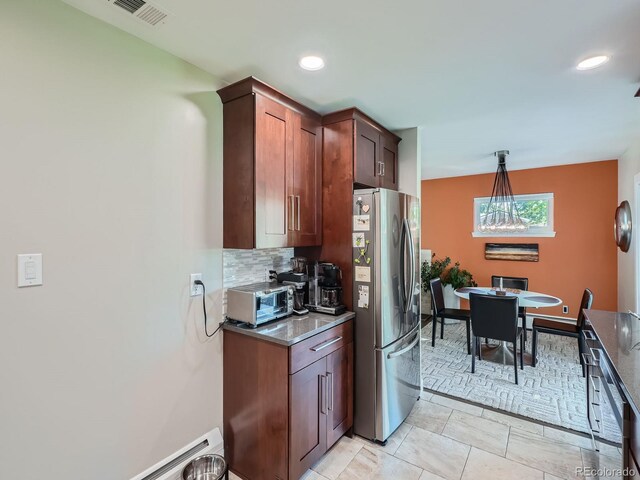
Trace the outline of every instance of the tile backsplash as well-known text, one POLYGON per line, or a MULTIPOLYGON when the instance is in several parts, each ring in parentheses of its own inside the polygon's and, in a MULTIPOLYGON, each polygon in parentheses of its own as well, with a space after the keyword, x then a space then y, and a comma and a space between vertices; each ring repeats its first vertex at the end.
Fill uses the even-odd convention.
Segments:
POLYGON ((227 297, 226 293, 228 288, 255 283, 264 282, 268 281, 268 274, 265 270, 275 270, 279 273, 290 269, 290 258, 294 256, 294 252, 293 248, 276 248, 272 249, 256 249, 252 250, 238 249, 223 249, 223 314, 226 314, 226 309, 227 297))
POLYGON ((276 248, 272 249, 257 249, 253 250, 235 249, 223 249, 223 286, 225 289, 232 287, 254 283, 268 281, 268 274, 265 274, 265 270, 275 270, 279 272, 285 271, 290 269, 290 258, 294 256, 294 252, 293 248, 276 248))

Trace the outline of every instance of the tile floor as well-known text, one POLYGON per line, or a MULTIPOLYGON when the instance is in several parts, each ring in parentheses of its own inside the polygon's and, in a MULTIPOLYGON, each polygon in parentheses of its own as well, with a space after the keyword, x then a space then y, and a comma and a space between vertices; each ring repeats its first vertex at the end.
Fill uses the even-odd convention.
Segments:
POLYGON ((386 446, 377 445, 356 436, 352 439, 344 437, 304 476, 304 480, 346 480, 365 479, 434 480, 501 479, 546 480, 586 478, 577 468, 618 468, 621 464, 620 449, 602 444, 600 455, 591 450, 591 442, 588 438, 437 395, 425 393, 407 420, 390 438, 386 446))

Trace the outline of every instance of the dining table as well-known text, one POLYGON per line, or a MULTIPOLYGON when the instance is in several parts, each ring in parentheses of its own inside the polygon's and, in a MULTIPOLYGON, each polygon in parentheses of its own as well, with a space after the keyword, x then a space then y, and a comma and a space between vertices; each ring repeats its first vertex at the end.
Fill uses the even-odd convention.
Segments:
MULTIPOLYGON (((471 293, 490 295, 499 295, 509 297, 518 297, 518 307, 531 308, 541 308, 557 306, 563 303, 560 298, 544 293, 507 288, 503 288, 504 295, 497 292, 501 289, 494 287, 488 287, 476 286, 474 287, 464 287, 454 290, 455 296, 468 300, 471 293)), ((482 344, 481 349, 482 359, 498 363, 513 365, 515 353, 510 345, 506 341, 501 341, 497 344, 482 344)), ((525 364, 531 365, 531 355, 525 351, 524 356, 525 364)))

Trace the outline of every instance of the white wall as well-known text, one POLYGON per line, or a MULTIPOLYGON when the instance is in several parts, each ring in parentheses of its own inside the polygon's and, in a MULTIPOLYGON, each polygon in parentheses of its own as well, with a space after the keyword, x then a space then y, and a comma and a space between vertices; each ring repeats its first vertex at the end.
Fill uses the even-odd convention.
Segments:
POLYGON ((399 144, 398 161, 398 183, 400 191, 420 198, 421 194, 421 140, 422 136, 420 127, 415 127, 394 132, 403 139, 399 144))
POLYGON ((618 161, 618 201, 628 200, 631 206, 633 227, 632 236, 632 243, 628 252, 624 253, 618 250, 618 310, 625 312, 629 310, 636 311, 636 299, 638 288, 636 283, 635 266, 638 253, 637 248, 640 232, 640 214, 637 210, 634 198, 634 176, 640 173, 640 138, 639 137, 618 161))
POLYGON ((80 478, 126 480, 222 422, 222 375, 221 338, 205 339, 200 299, 192 301, 187 293, 188 273, 202 272, 209 292, 207 309, 220 321, 222 278, 222 215, 221 106, 215 91, 222 84, 204 72, 133 37, 57 1, 22 0, 2 2, 0 56, 0 310, 0 478, 71 480, 80 478), (16 253, 44 253, 44 287, 16 289, 16 253))

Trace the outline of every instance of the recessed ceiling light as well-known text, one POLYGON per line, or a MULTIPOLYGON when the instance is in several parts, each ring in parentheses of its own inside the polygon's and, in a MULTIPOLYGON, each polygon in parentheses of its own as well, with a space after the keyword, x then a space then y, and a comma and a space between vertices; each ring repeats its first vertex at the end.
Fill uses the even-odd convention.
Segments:
POLYGON ((587 58, 579 62, 576 67, 579 70, 587 70, 599 67, 603 65, 609 61, 610 57, 606 55, 598 55, 600 56, 595 56, 587 58))
POLYGON ((299 65, 302 69, 313 71, 322 69, 325 65, 324 61, 321 57, 317 56, 303 56, 299 61, 299 65))

